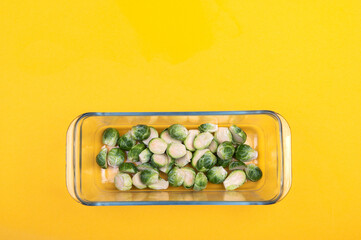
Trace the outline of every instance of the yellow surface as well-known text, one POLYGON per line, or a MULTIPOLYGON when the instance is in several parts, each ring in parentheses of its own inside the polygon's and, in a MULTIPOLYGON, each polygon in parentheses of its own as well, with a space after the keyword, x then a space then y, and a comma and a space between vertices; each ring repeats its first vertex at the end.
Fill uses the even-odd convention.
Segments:
POLYGON ((199 0, 172 2, 101 0, 95 1, 5 1, 0 2, 0 153, 1 157, 0 180, 0 239, 140 239, 142 232, 150 239, 236 239, 240 238, 261 239, 361 239, 360 191, 361 75, 361 1, 340 0, 330 1, 307 0, 303 1, 241 1, 199 0), (68 125, 76 115, 89 111, 177 111, 200 110, 247 110, 270 109, 280 113, 291 123, 293 142, 293 184, 289 195, 279 204, 268 206, 154 206, 132 207, 88 207, 80 205, 70 198, 65 185, 65 136, 68 125))

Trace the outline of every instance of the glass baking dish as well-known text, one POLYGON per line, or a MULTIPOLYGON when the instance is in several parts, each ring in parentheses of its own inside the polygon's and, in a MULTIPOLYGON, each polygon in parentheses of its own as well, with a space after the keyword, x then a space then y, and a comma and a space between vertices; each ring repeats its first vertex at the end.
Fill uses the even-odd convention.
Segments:
POLYGON ((69 193, 74 199, 83 204, 92 206, 129 205, 263 205, 276 203, 285 197, 291 187, 291 135, 289 126, 284 118, 274 111, 226 111, 204 112, 104 112, 84 113, 72 121, 67 132, 66 180, 69 193), (247 143, 258 151, 258 164, 264 175, 258 183, 248 181, 238 189, 231 191, 226 191, 222 184, 209 184, 205 190, 199 192, 179 187, 170 187, 166 190, 137 189, 133 188, 128 191, 118 191, 111 182, 107 181, 107 176, 112 174, 106 170, 101 170, 94 160, 102 145, 101 138, 104 129, 110 127, 117 128, 121 135, 125 133, 133 126, 139 124, 144 124, 155 127, 159 132, 170 125, 176 123, 182 124, 189 129, 196 128, 201 124, 209 122, 222 126, 229 126, 235 124, 247 132, 247 143))

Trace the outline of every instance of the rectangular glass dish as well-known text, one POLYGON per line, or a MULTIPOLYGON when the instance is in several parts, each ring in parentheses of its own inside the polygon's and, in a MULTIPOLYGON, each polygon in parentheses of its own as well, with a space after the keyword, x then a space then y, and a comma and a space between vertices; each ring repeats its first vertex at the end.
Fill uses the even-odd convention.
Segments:
POLYGON ((68 191, 75 200, 85 205, 95 206, 122 205, 263 205, 276 203, 285 197, 291 186, 291 135, 289 126, 283 116, 271 111, 217 111, 215 112, 113 112, 104 113, 98 112, 82 114, 71 122, 67 133, 66 178, 68 191), (96 163, 95 159, 102 145, 101 139, 103 131, 109 127, 116 128, 121 135, 127 132, 134 125, 143 124, 155 127, 159 132, 171 125, 177 123, 181 124, 190 129, 196 129, 200 124, 208 122, 217 124, 221 127, 228 127, 234 124, 242 128, 247 134, 247 143, 258 151, 257 162, 263 173, 261 180, 257 182, 248 181, 238 189, 231 191, 226 191, 222 184, 209 184, 204 191, 196 191, 179 187, 170 187, 165 190, 137 189, 133 188, 128 191, 118 191, 111 182, 107 181, 107 176, 112 173, 101 169, 96 163))

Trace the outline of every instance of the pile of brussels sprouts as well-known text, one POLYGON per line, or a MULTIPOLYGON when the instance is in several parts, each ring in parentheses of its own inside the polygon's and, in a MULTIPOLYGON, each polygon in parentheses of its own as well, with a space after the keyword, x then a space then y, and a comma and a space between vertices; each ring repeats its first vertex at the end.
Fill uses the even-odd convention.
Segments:
POLYGON ((103 146, 96 158, 97 164, 104 169, 108 167, 119 168, 119 172, 114 179, 115 187, 121 191, 130 190, 133 184, 138 189, 150 188, 156 190, 167 189, 169 185, 176 187, 182 186, 187 189, 202 190, 206 188, 208 181, 215 184, 223 184, 226 190, 233 190, 238 188, 248 180, 256 182, 262 177, 262 171, 254 164, 246 163, 258 158, 258 152, 245 143, 247 136, 243 130, 235 125, 228 128, 209 123, 201 124, 197 129, 189 130, 181 124, 174 124, 159 134, 155 128, 144 125, 133 126, 130 131, 121 136, 115 128, 107 128, 104 132, 102 138, 103 146), (160 177, 160 172, 167 174, 167 180, 160 177))

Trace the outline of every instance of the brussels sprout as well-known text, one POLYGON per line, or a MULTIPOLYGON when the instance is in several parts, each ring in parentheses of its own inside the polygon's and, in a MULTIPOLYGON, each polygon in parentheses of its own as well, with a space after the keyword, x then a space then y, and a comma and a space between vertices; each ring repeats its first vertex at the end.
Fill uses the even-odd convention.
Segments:
POLYGON ((142 171, 147 169, 154 170, 158 171, 158 169, 157 169, 149 163, 143 163, 139 165, 138 164, 137 169, 140 171, 142 171))
POLYGON ((160 178, 158 181, 152 184, 149 184, 148 187, 154 190, 163 190, 168 188, 169 186, 169 182, 165 180, 160 178))
POLYGON ((224 160, 218 157, 217 160, 216 166, 228 167, 230 164, 232 159, 228 159, 224 160))
POLYGON ((118 190, 123 191, 130 190, 132 187, 132 180, 130 176, 128 174, 124 173, 119 173, 115 176, 114 180, 115 186, 118 190))
POLYGON ((193 144, 196 149, 199 150, 207 148, 211 143, 213 139, 213 135, 212 134, 208 132, 203 132, 205 133, 201 133, 196 136, 193 144))
POLYGON ((248 145, 244 144, 238 146, 235 152, 235 157, 236 159, 244 162, 248 162, 252 160, 257 158, 258 156, 258 152, 252 148, 248 145))
POLYGON ((149 143, 149 149, 152 153, 157 154, 161 154, 165 153, 166 150, 168 145, 163 139, 159 138, 153 138, 149 143))
POLYGON ((184 144, 189 151, 194 151, 196 150, 193 144, 194 142, 195 137, 200 133, 199 130, 189 130, 189 132, 185 140, 184 139, 184 144))
POLYGON ((139 189, 143 189, 147 187, 145 184, 143 184, 140 178, 140 173, 142 172, 137 172, 132 178, 133 185, 137 188, 139 189))
POLYGON ((150 128, 148 126, 144 125, 135 125, 137 126, 133 126, 131 130, 131 134, 134 139, 139 141, 147 139, 150 135, 150 128))
POLYGON ((183 186, 188 189, 193 187, 195 179, 196 173, 193 168, 188 167, 184 167, 180 169, 184 172, 184 177, 183 186))
POLYGON ((231 160, 233 155, 235 151, 235 148, 231 142, 224 142, 220 144, 217 149, 217 156, 223 160, 231 160))
POLYGON ((183 141, 185 140, 188 134, 188 130, 182 125, 178 124, 174 124, 170 126, 168 130, 171 137, 178 140, 183 141))
POLYGON ((210 123, 204 123, 206 124, 202 124, 197 128, 202 132, 210 132, 212 133, 217 131, 218 129, 218 125, 210 123))
POLYGON ((218 184, 223 182, 226 178, 227 174, 227 171, 221 166, 216 166, 218 167, 213 167, 207 172, 207 176, 208 180, 212 183, 218 184))
POLYGON ((139 155, 139 160, 142 164, 143 163, 149 162, 150 158, 151 160, 152 152, 147 148, 143 150, 139 155))
POLYGON ((198 150, 194 152, 191 162, 193 167, 196 168, 197 163, 200 158, 207 152, 210 150, 208 149, 204 149, 202 150, 198 150))
POLYGON ((217 131, 215 132, 214 137, 215 139, 219 144, 224 142, 227 141, 232 142, 232 135, 229 129, 225 127, 219 127, 217 131))
POLYGON ((174 159, 173 159, 168 156, 168 163, 164 166, 158 169, 160 170, 160 171, 165 173, 168 174, 169 172, 173 167, 175 162, 174 159))
POLYGON ((102 140, 103 144, 113 147, 115 146, 118 140, 119 136, 119 132, 114 128, 107 128, 103 133, 102 140))
POLYGON ((128 153, 128 160, 132 162, 136 162, 139 161, 139 157, 140 153, 147 147, 142 143, 139 143, 132 147, 128 153))
POLYGON ((141 182, 144 184, 148 185, 153 184, 157 182, 159 177, 159 172, 155 170, 147 169, 142 171, 141 170, 140 176, 141 182))
POLYGON ((104 169, 108 168, 107 167, 107 148, 105 147, 103 147, 100 151, 98 155, 96 157, 96 161, 99 166, 104 169))
POLYGON ((118 141, 119 148, 123 150, 128 151, 136 144, 136 140, 131 136, 130 132, 128 132, 120 137, 118 141))
POLYGON ((206 175, 202 172, 198 172, 195 178, 194 187, 193 189, 197 191, 199 191, 205 189, 207 185, 208 181, 206 175))
POLYGON ((231 133, 233 138, 233 142, 240 144, 243 144, 246 140, 247 136, 245 132, 242 129, 235 125, 232 125, 229 129, 231 133))
POLYGON ((166 129, 160 134, 160 138, 162 138, 167 144, 174 143, 182 143, 182 141, 180 141, 171 137, 168 130, 166 129))
POLYGON ((245 170, 247 178, 251 181, 255 182, 261 179, 262 175, 263 175, 261 169, 255 165, 253 164, 248 164, 245 170))
POLYGON ((151 158, 151 163, 154 167, 159 168, 163 167, 167 165, 169 161, 169 156, 165 154, 153 154, 151 158))
POLYGON ((232 171, 224 181, 223 183, 226 190, 233 190, 239 187, 244 184, 246 180, 246 176, 244 172, 245 171, 239 170, 234 170, 236 171, 232 171))
POLYGON ((199 171, 203 172, 207 171, 213 167, 216 164, 217 160, 216 156, 207 149, 203 150, 197 150, 194 155, 192 161, 192 165, 199 171), (203 152, 197 152, 199 151, 205 151, 203 152))
POLYGON ((213 153, 216 153, 218 146, 218 145, 217 141, 213 139, 209 146, 208 145, 208 149, 213 153))
POLYGON ((150 141, 154 138, 158 138, 159 136, 158 132, 154 127, 150 127, 150 136, 146 139, 142 141, 144 144, 148 145, 150 141))
POLYGON ((188 151, 187 151, 186 155, 182 157, 175 160, 175 165, 179 167, 183 167, 188 164, 191 160, 192 156, 192 152, 188 151))
POLYGON ((109 166, 116 167, 117 167, 122 163, 124 162, 125 158, 125 154, 121 149, 117 148, 112 148, 109 152, 107 158, 107 159, 109 166))
POLYGON ((173 158, 180 158, 186 155, 187 152, 185 146, 183 144, 179 143, 170 143, 166 151, 168 155, 173 158))
POLYGON ((168 180, 171 186, 177 187, 182 185, 184 181, 185 175, 183 171, 179 168, 178 167, 174 167, 168 174, 168 180))
POLYGON ((119 170, 120 172, 131 173, 133 174, 137 172, 138 170, 136 166, 132 163, 128 162, 124 162, 119 165, 119 170))
POLYGON ((241 161, 237 161, 239 160, 235 161, 232 161, 229 165, 229 170, 243 170, 245 169, 247 165, 241 161))

